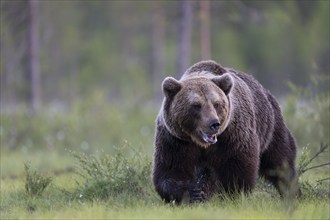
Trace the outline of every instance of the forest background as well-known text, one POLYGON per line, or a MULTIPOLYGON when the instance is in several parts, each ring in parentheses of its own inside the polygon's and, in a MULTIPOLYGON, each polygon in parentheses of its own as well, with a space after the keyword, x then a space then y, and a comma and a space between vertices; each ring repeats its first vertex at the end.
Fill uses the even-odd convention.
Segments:
MULTIPOLYGON (((0 100, 1 176, 2 184, 12 185, 12 181, 21 181, 24 176, 24 162, 33 161, 32 165, 43 172, 52 172, 56 175, 64 173, 73 176, 74 164, 71 151, 100 155, 106 153, 113 154, 118 147, 129 146, 147 156, 146 162, 152 161, 154 121, 162 100, 161 83, 166 76, 179 77, 189 66, 201 60, 211 59, 229 67, 251 74, 278 98, 287 124, 298 142, 298 154, 303 155, 307 151, 312 154, 318 152, 320 143, 330 143, 330 86, 329 57, 330 46, 329 0, 247 1, 243 0, 223 1, 103 1, 45 0, 41 1, 27 0, 1 0, 0 5, 0 100)), ((6 200, 2 191, 1 208, 6 217, 16 214, 9 207, 17 205, 17 201, 6 200)), ((324 167, 307 178, 315 181, 330 176, 328 167, 324 167)), ((317 159, 316 164, 328 163, 330 155, 326 155, 317 159)), ((125 148, 125 156, 137 153, 125 148)))
POLYGON ((108 102, 123 102, 143 104, 150 101, 156 94, 159 103, 161 99, 160 84, 164 77, 170 75, 178 77, 192 64, 202 59, 213 59, 227 67, 231 67, 252 74, 267 88, 279 97, 287 95, 289 91, 289 82, 317 92, 327 90, 329 81, 329 3, 325 1, 211 1, 204 6, 202 1, 38 1, 35 9, 29 5, 29 1, 1 1, 1 108, 12 110, 15 106, 31 102, 33 94, 41 105, 66 109, 77 100, 85 99, 97 92, 101 92, 108 102), (33 65, 40 76, 32 78, 31 67, 33 65), (323 86, 318 85, 315 91, 315 81, 324 82, 323 86), (39 87, 37 94, 32 92, 32 86, 39 87), (33 58, 30 53, 38 53, 33 58))

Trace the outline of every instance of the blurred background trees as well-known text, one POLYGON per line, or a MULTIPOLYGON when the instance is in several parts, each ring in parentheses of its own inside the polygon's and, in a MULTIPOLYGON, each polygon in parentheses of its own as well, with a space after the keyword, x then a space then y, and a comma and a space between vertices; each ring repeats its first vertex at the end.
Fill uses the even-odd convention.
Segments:
POLYGON ((168 75, 179 77, 187 67, 200 60, 211 58, 226 66, 253 74, 266 87, 278 96, 284 96, 288 91, 288 82, 315 90, 329 91, 329 1, 323 1, 157 1, 23 1, 17 0, 11 1, 3 0, 1 4, 1 31, 0 35, 1 55, 1 110, 27 105, 34 109, 43 104, 43 106, 55 105, 62 108, 68 107, 77 100, 83 100, 95 92, 101 92, 109 102, 118 103, 127 102, 144 103, 161 100, 160 84, 163 78, 168 75), (315 88, 315 81, 322 82, 315 88))
MULTIPOLYGON (((66 0, 0 0, 0 145, 1 175, 8 173, 27 160, 40 161, 40 167, 47 167, 51 160, 62 167, 73 162, 67 150, 95 153, 99 151, 112 152, 118 147, 130 145, 152 157, 154 121, 162 99, 161 84, 163 79, 170 75, 179 78, 187 67, 203 59, 213 59, 225 66, 252 74, 279 99, 286 123, 296 138, 301 153, 304 146, 312 153, 317 152, 321 142, 330 143, 330 131, 329 16, 329 1, 316 0, 262 1, 243 0, 221 1, 206 0, 200 1, 187 0, 177 1, 118 1, 88 0, 84 1, 66 0)), ((329 163, 329 154, 320 160, 329 163)))

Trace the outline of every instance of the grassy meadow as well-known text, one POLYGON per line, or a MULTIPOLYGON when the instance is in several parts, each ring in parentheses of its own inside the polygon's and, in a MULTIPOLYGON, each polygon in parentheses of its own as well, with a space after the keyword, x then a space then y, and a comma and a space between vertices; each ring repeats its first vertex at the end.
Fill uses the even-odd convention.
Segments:
POLYGON ((299 179, 303 196, 297 200, 289 197, 281 199, 272 186, 260 179, 254 192, 248 195, 241 194, 233 199, 224 195, 216 197, 204 204, 189 204, 185 201, 181 206, 163 203, 153 189, 150 178, 151 164, 153 149, 154 122, 157 112, 157 107, 147 106, 130 106, 120 107, 108 104, 104 100, 94 99, 74 106, 68 111, 48 109, 37 115, 30 115, 24 110, 1 113, 0 135, 1 139, 1 202, 0 207, 1 219, 154 219, 265 219, 330 219, 330 187, 329 159, 329 98, 320 96, 316 99, 306 99, 302 106, 298 95, 294 94, 283 101, 283 111, 288 125, 296 137, 299 146, 297 164, 301 172, 299 179))

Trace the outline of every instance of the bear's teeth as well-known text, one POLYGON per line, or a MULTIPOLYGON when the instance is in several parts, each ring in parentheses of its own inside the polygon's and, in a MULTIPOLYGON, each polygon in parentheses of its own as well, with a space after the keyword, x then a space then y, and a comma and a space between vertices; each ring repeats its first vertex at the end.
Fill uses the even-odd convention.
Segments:
POLYGON ((213 144, 217 142, 217 138, 216 135, 209 135, 203 134, 203 137, 202 137, 204 141, 208 143, 213 144))
POLYGON ((217 138, 216 135, 212 135, 214 136, 211 136, 210 141, 211 139, 212 143, 216 143, 217 142, 217 138))

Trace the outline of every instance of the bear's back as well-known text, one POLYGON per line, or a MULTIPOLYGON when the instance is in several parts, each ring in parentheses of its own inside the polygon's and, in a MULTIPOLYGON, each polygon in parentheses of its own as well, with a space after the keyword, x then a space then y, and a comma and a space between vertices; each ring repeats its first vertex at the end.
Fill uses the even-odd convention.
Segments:
MULTIPOLYGON (((250 98, 247 102, 252 102, 255 124, 255 128, 259 139, 261 150, 262 151, 266 149, 271 141, 273 136, 275 121, 275 115, 280 115, 281 113, 277 103, 275 99, 267 89, 266 89, 251 75, 244 73, 231 69, 226 69, 236 78, 234 82, 241 82, 237 84, 244 82, 245 86, 244 92, 249 93, 250 98)), ((244 99, 248 94, 233 94, 233 96, 240 99, 244 99)), ((240 93, 243 92, 241 88, 240 93)), ((235 93, 235 89, 233 92, 235 93)))

